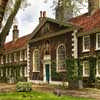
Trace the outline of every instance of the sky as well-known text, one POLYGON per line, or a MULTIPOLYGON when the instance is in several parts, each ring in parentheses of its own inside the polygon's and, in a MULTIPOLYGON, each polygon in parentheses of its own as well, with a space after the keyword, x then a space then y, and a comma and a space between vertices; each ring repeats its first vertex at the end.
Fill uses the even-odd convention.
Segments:
MULTIPOLYGON (((38 24, 39 21, 40 11, 46 11, 46 13, 47 17, 54 18, 55 18, 54 9, 53 11, 51 7, 53 2, 51 1, 53 0, 48 0, 48 2, 46 3, 43 2, 43 0, 28 0, 28 3, 30 3, 30 6, 29 6, 23 10, 19 10, 19 11, 16 17, 17 19, 17 23, 19 30, 19 37, 21 37, 25 35, 30 34, 35 28, 38 24)), ((12 40, 12 28, 9 34, 6 39, 6 42, 8 42, 12 40)), ((81 12, 83 13, 87 11, 86 9, 82 9, 81 12)))

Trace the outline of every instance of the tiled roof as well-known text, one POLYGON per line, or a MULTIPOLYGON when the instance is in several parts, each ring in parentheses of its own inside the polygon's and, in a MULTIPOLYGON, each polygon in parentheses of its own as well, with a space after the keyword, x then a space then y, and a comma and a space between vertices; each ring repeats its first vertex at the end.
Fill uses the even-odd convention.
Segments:
POLYGON ((22 48, 25 46, 26 46, 27 43, 30 38, 31 34, 24 36, 19 38, 18 40, 9 42, 4 44, 4 50, 6 51, 10 51, 22 48))
POLYGON ((92 30, 96 28, 100 28, 100 9, 98 9, 90 16, 89 17, 88 13, 82 15, 71 19, 70 22, 71 22, 76 25, 81 26, 83 28, 83 32, 87 32, 92 30))

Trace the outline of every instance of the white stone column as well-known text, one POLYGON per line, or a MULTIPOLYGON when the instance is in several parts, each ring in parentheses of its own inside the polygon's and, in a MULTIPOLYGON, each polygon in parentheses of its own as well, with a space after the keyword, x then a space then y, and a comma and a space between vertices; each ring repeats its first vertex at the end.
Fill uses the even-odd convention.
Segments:
POLYGON ((76 35, 77 31, 76 29, 72 34, 72 43, 73 41, 72 45, 73 49, 72 50, 72 57, 76 58, 74 59, 78 58, 78 40, 76 35))

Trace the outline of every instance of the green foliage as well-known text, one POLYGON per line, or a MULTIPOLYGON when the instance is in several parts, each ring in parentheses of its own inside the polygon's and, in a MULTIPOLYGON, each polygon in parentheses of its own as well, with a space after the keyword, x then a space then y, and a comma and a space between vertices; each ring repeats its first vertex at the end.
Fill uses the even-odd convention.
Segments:
POLYGON ((93 99, 78 97, 68 96, 64 96, 62 95, 61 97, 57 96, 52 93, 50 93, 46 92, 48 93, 43 92, 34 91, 30 92, 19 92, 15 93, 17 92, 11 93, 0 93, 0 100, 91 100, 93 99))
POLYGON ((66 72, 57 72, 56 65, 56 61, 54 61, 56 60, 52 61, 52 65, 51 72, 52 76, 51 77, 53 81, 66 81, 66 72), (62 77, 63 77, 63 78, 62 79, 62 77))
POLYGON ((75 59, 71 58, 72 59, 67 59, 66 62, 66 66, 67 74, 66 72, 67 77, 66 75, 68 81, 75 80, 81 79, 80 80, 82 79, 82 66, 80 64, 80 60, 79 59, 75 59))
POLYGON ((32 89, 32 83, 30 82, 18 82, 16 86, 16 91, 19 92, 30 92, 32 89))
POLYGON ((92 57, 89 57, 89 62, 90 70, 89 81, 90 83, 94 83, 96 79, 96 58, 92 57))
POLYGON ((26 80, 24 70, 26 66, 26 64, 24 63, 22 64, 11 64, 13 65, 10 64, 2 66, 0 66, 0 71, 1 69, 0 74, 0 82, 8 82, 8 84, 11 80, 15 82, 15 83, 19 81, 21 81, 25 82, 27 79, 26 80), (22 75, 20 75, 20 71, 22 68, 22 75), (1 76, 1 71, 4 71, 2 72, 3 76, 1 76), (7 68, 7 72, 6 70, 7 68), (9 73, 9 71, 10 71, 10 72, 9 73), (7 75, 6 76, 6 74, 7 74, 7 75))

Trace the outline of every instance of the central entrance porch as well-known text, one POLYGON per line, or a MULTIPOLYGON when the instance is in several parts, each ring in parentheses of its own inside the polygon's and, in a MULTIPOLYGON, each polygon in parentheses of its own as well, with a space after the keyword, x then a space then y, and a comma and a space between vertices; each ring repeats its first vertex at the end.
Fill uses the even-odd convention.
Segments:
POLYGON ((51 81, 51 56, 50 55, 46 55, 44 56, 43 67, 43 79, 45 83, 50 83, 51 81))

